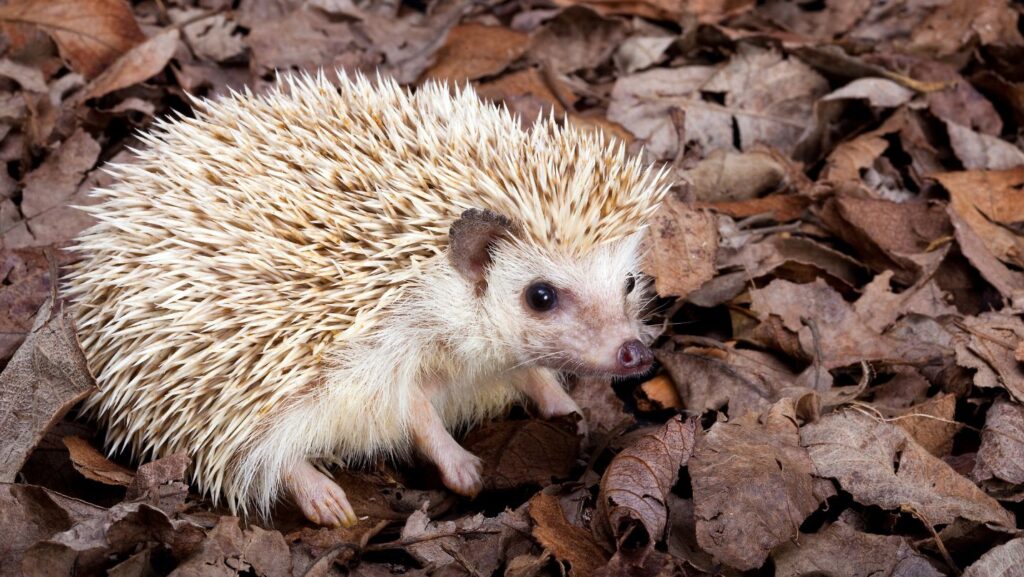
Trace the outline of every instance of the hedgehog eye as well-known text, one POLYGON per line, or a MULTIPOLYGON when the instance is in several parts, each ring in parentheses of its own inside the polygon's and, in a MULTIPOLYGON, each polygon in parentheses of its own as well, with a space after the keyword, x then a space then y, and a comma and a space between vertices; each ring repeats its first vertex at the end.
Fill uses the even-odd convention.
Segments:
POLYGON ((625 294, 630 294, 634 289, 636 285, 636 281, 633 274, 628 274, 625 283, 625 294))
POLYGON ((525 293, 525 300, 529 307, 535 311, 540 312, 548 312, 556 306, 558 298, 556 289, 548 283, 544 282, 536 282, 527 287, 525 293))

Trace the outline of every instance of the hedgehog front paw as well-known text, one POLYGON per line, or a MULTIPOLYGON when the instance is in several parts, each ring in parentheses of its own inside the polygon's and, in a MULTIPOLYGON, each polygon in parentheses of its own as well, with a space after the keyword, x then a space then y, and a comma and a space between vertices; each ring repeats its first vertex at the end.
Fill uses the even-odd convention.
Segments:
POLYGON ((335 482, 307 463, 302 463, 286 479, 295 501, 308 520, 320 525, 350 527, 357 523, 357 517, 343 490, 335 482))
POLYGON ((460 447, 459 452, 452 455, 438 464, 444 485, 454 492, 467 497, 474 497, 482 490, 482 462, 479 458, 460 447))

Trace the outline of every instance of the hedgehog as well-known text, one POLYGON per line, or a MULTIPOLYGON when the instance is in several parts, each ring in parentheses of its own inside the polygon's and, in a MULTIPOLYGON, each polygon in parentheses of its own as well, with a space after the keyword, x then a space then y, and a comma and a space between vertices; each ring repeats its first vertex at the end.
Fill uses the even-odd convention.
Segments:
POLYGON ((110 454, 127 451, 139 460, 185 451, 192 459, 190 478, 199 490, 238 514, 268 516, 277 501, 291 499, 313 524, 350 526, 357 518, 347 498, 322 464, 423 457, 451 491, 473 498, 482 488, 480 460, 454 440, 459 431, 524 401, 543 418, 581 412, 564 387, 564 374, 636 376, 651 369, 650 327, 642 319, 649 283, 642 270, 645 225, 668 189, 667 174, 626 153, 624 145, 547 116, 527 128, 507 109, 479 99, 472 88, 430 82, 409 91, 390 79, 318 73, 282 78, 263 95, 247 89, 215 99, 193 99, 193 112, 156 120, 129 162, 108 166, 114 183, 91 192, 99 200, 85 209, 97 219, 73 245, 81 259, 67 272, 65 289, 98 390, 85 401, 83 410, 104 425, 110 454))

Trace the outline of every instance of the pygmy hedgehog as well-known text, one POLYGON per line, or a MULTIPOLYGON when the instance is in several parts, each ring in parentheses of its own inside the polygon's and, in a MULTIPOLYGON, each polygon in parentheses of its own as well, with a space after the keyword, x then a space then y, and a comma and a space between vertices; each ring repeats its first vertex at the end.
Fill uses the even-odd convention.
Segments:
POLYGON ((334 85, 322 75, 284 80, 268 95, 239 94, 195 102, 195 115, 158 121, 131 163, 110 167, 116 183, 94 192, 103 201, 87 209, 99 220, 76 243, 83 258, 66 278, 84 349, 100 387, 84 408, 106 425, 110 450, 155 457, 185 450, 193 459, 193 482, 237 511, 265 514, 283 493, 291 497, 313 523, 350 524, 356 519, 342 489, 313 465, 322 460, 356 461, 417 451, 437 466, 444 484, 456 493, 473 496, 481 489, 479 460, 454 441, 450 431, 498 413, 525 396, 544 417, 579 411, 560 383, 559 372, 630 376, 647 370, 652 362, 640 319, 641 230, 666 191, 665 178, 598 136, 542 119, 527 131, 507 110, 480 101, 471 88, 453 91, 431 82, 411 94, 389 80, 343 77, 334 85))

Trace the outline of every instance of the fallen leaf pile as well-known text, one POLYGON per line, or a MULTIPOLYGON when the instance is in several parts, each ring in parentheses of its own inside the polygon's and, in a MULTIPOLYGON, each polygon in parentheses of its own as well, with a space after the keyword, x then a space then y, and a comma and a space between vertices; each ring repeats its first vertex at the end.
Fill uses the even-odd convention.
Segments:
POLYGON ((1024 7, 1008 0, 867 1, 463 0, 8 0, 0 10, 0 281, 0 576, 250 576, 417 575, 493 577, 623 575, 1012 576, 1024 574, 1024 105, 1024 7), (414 89, 430 78, 475 86, 481 97, 508 106, 528 128, 540 113, 616 141, 669 172, 676 186, 650 226, 648 271, 658 292, 649 322, 664 329, 655 344, 659 369, 644 382, 582 378, 569 383, 592 433, 583 439, 574 419, 539 420, 526 407, 470 431, 462 441, 485 461, 485 491, 473 502, 450 495, 427 465, 386 461, 336 473, 361 520, 349 530, 312 527, 286 502, 268 520, 237 518, 190 488, 185 453, 142 464, 123 454, 104 456, 102 431, 78 417, 74 406, 95 387, 65 304, 54 289, 55 273, 78 257, 64 249, 92 218, 75 207, 92 204, 89 190, 106 184, 105 162, 131 162, 139 131, 171 112, 188 114, 190 101, 243 89, 265 92, 279 73, 319 69, 388 74, 414 89))

